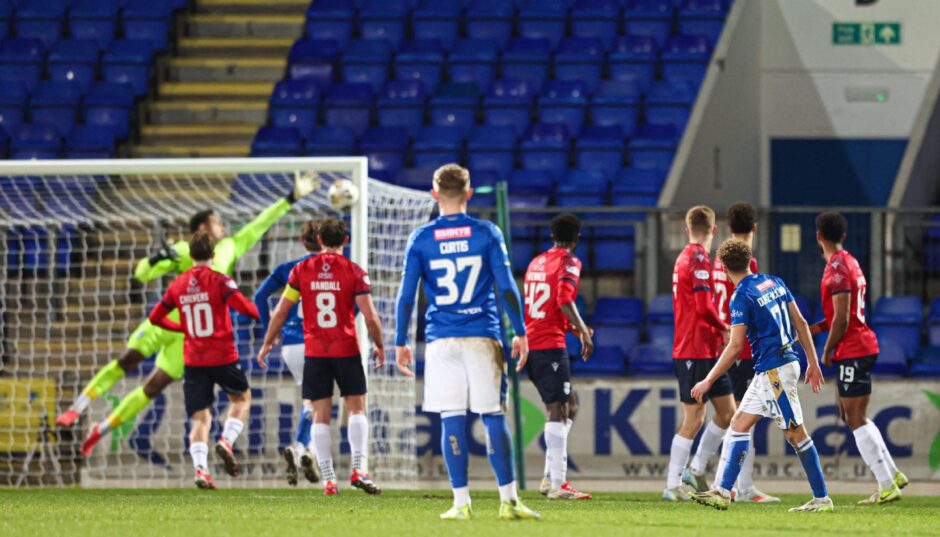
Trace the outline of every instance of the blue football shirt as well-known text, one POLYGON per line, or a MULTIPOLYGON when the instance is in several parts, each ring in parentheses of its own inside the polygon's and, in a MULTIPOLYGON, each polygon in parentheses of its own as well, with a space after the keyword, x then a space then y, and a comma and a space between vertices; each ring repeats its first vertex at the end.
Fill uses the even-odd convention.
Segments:
POLYGON ((732 296, 730 304, 731 326, 743 325, 747 326, 747 338, 752 350, 755 371, 764 372, 799 359, 793 347, 795 343, 794 331, 789 312, 789 303, 794 301, 792 294, 782 280, 774 276, 763 274, 750 274, 739 282, 732 296))
MULTIPOLYGON (((301 258, 283 263, 276 267, 272 273, 263 281, 256 291, 253 299, 259 311, 262 324, 266 332, 270 320, 270 312, 273 307, 270 299, 273 295, 276 299, 280 298, 275 294, 286 286, 292 269, 299 263, 317 254, 311 253, 301 258)), ((282 338, 282 345, 302 345, 304 341, 304 336, 302 312, 298 301, 291 309, 286 322, 281 332, 282 338)))

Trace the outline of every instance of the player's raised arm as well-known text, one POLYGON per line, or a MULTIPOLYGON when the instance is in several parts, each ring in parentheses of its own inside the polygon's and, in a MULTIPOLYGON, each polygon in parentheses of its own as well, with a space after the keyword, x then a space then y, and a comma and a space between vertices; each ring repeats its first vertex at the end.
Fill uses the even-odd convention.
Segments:
POLYGON ((421 263, 415 242, 418 231, 416 230, 409 239, 406 249, 401 283, 396 300, 396 363, 400 372, 408 376, 415 375, 409 368, 412 364, 412 353, 408 343, 408 329, 416 301, 417 287, 420 280, 421 263))
POLYGON ((161 246, 150 256, 140 259, 135 268, 134 277, 139 281, 146 283, 159 278, 169 272, 177 272, 181 258, 189 257, 188 244, 184 242, 178 242, 172 245, 168 245, 161 241, 161 246))
POLYGON ((792 297, 788 303, 788 310, 798 337, 798 342, 802 345, 807 358, 807 369, 805 377, 805 383, 809 384, 814 392, 818 393, 825 381, 818 360, 810 333, 809 326, 792 297))
POLYGON ((234 256, 236 260, 241 257, 253 247, 276 222, 290 211, 292 205, 311 192, 318 186, 319 182, 314 175, 295 173, 294 187, 288 195, 278 200, 260 213, 250 222, 244 226, 231 237, 234 244, 234 256))

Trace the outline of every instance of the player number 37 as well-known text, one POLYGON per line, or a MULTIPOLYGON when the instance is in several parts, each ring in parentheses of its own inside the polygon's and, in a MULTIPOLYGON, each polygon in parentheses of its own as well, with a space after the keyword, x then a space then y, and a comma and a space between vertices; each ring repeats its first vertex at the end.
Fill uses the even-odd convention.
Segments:
POLYGON ((437 286, 445 293, 437 296, 435 301, 437 306, 446 306, 455 304, 459 301, 462 305, 471 302, 482 267, 482 256, 467 256, 454 259, 435 259, 430 261, 429 268, 436 271, 444 271, 443 275, 436 279, 437 286), (462 293, 459 289, 456 281, 458 274, 465 272, 469 271, 462 293))

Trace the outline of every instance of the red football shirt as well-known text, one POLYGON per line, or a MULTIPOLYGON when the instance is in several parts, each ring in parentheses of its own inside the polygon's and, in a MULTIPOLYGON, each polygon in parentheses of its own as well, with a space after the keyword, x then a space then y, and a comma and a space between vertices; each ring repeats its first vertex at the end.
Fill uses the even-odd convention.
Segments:
POLYGON ((298 263, 293 269, 288 280, 288 286, 299 292, 304 328, 305 356, 309 358, 333 358, 357 356, 359 349, 355 323, 355 300, 358 295, 370 293, 370 284, 367 272, 341 254, 323 253, 298 263))
MULTIPOLYGON (((731 281, 726 274, 723 263, 716 257, 713 264, 712 274, 716 304, 718 309, 720 319, 726 323, 730 323, 730 299, 734 289, 731 281)), ((747 360, 752 359, 751 349, 748 341, 745 339, 743 349, 738 359, 747 360)), ((756 258, 752 257, 750 263, 750 271, 754 274, 758 274, 758 266, 756 258)))
POLYGON ((865 300, 867 285, 865 277, 856 259, 845 250, 840 250, 831 256, 826 266, 821 283, 822 306, 827 326, 831 326, 834 314, 833 295, 841 293, 850 293, 850 312, 848 326, 846 332, 836 348, 833 359, 842 360, 877 354, 880 350, 875 333, 866 325, 865 300))
POLYGON ((582 264, 568 249, 553 247, 531 261, 524 278, 525 306, 525 326, 530 350, 544 350, 566 348, 565 335, 569 328, 569 322, 560 309, 562 304, 575 302, 577 294, 582 264))
POLYGON ((702 292, 709 293, 709 299, 713 300, 713 285, 711 273, 711 262, 707 252, 701 245, 689 243, 676 259, 673 275, 674 336, 673 359, 712 359, 716 357, 720 338, 713 327, 697 313, 695 293, 702 292))
POLYGON ((163 306, 168 310, 179 308, 184 336, 184 365, 189 366, 205 367, 227 365, 239 360, 234 340, 231 319, 227 303, 231 295, 238 292, 237 285, 232 278, 209 268, 200 266, 191 269, 178 276, 169 286, 162 300, 163 306))

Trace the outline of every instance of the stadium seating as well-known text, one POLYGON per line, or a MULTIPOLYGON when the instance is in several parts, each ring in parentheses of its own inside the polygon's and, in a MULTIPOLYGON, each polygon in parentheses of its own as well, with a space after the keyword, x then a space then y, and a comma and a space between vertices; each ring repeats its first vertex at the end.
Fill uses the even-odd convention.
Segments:
POLYGON ((345 47, 349 42, 353 33, 355 18, 355 9, 353 4, 345 0, 319 0, 310 4, 305 29, 307 36, 316 36, 322 39, 330 39, 336 41, 341 47, 345 47))
POLYGON ((880 341, 892 341, 897 343, 903 350, 906 357, 911 359, 915 354, 919 345, 924 316, 923 305, 920 298, 912 296, 904 296, 900 297, 880 297, 876 304, 870 322, 880 341))
POLYGON ((282 80, 275 87, 269 102, 269 106, 272 126, 281 127, 296 127, 305 138, 309 138, 313 133, 317 124, 317 109, 319 102, 320 93, 318 84, 313 80, 282 80))
POLYGON ((481 98, 478 86, 474 83, 467 83, 449 82, 441 85, 429 101, 428 114, 430 118, 430 124, 434 126, 448 126, 457 127, 463 135, 467 135, 475 123, 481 98))
POLYGON ((935 298, 931 303, 927 319, 928 341, 929 345, 940 347, 940 298, 935 298))
POLYGON ((639 342, 643 320, 643 306, 641 300, 636 298, 599 298, 596 303, 593 316, 594 340, 596 346, 601 347, 609 346, 619 348, 623 356, 632 357, 634 349, 639 342))

